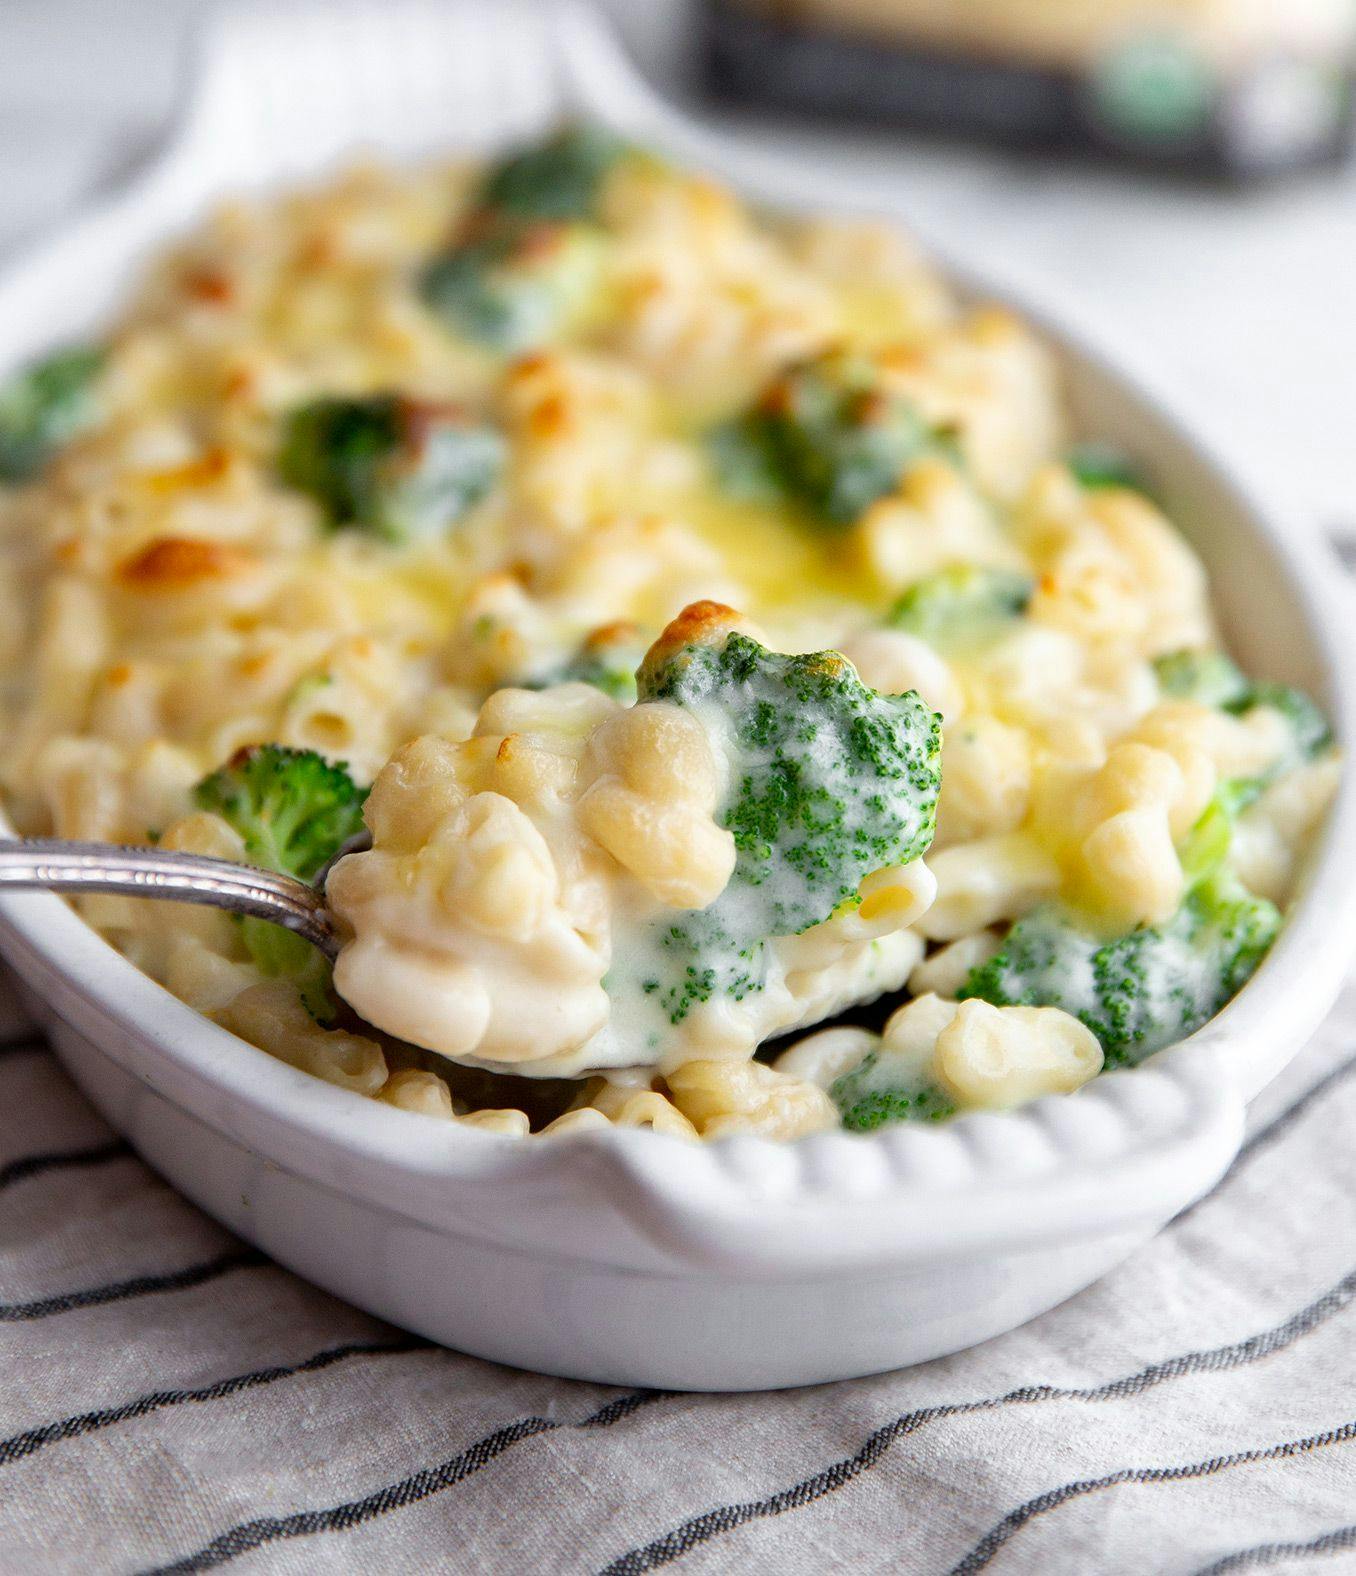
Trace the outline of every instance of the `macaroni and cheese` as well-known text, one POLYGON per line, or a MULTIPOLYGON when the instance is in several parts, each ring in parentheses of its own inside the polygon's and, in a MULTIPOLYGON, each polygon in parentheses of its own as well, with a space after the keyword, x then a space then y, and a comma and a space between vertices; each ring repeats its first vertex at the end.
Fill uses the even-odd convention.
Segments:
POLYGON ((752 1132, 780 1138, 1007 1107, 1079 1085, 1189 1034, 1241 989, 1270 944, 1340 770, 1324 718, 1296 691, 1246 678, 1219 650, 1200 561, 1121 457, 1073 443, 1052 361, 1035 334, 1003 309, 964 307, 901 235, 870 224, 796 220, 750 208, 724 187, 582 126, 486 167, 358 168, 321 189, 227 207, 155 265, 102 345, 57 352, 0 388, 0 696, 6 733, 0 787, 22 833, 158 845, 266 865, 309 879, 365 824, 373 846, 340 859, 326 888, 345 940, 335 969, 286 931, 213 911, 101 896, 79 901, 87 920, 171 991, 255 1045, 332 1083, 414 1114, 524 1136, 624 1124, 697 1139, 752 1132))

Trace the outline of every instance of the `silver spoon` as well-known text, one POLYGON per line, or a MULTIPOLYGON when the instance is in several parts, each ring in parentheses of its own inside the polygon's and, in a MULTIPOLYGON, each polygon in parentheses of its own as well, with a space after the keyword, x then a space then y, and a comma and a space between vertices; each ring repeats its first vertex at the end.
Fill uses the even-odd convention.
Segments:
POLYGON ((213 906, 275 923, 296 933, 333 960, 341 947, 334 917, 325 904, 324 889, 330 870, 340 857, 370 847, 370 834, 362 833, 345 843, 310 884, 286 875, 221 859, 155 848, 55 839, 31 839, 0 842, 0 890, 36 890, 77 893, 108 893, 213 906))
POLYGON ((340 950, 341 940, 334 916, 325 903, 325 884, 337 860, 372 847, 371 833, 364 830, 345 842, 321 868, 310 885, 292 876, 222 859, 143 846, 41 838, 0 840, 0 890, 111 894, 211 906, 278 924, 313 944, 333 963, 340 950))
MULTIPOLYGON (((339 858, 371 848, 371 832, 363 831, 344 843, 308 884, 292 876, 216 858, 142 846, 129 846, 59 839, 0 839, 0 890, 103 893, 211 906, 278 924, 313 944, 333 963, 342 946, 338 927, 324 897, 327 878, 339 858)), ((778 1036, 800 1031, 822 1021, 833 1021, 834 1014, 779 1028, 778 1036)), ((593 1075, 581 1070, 579 1078, 593 1075)))

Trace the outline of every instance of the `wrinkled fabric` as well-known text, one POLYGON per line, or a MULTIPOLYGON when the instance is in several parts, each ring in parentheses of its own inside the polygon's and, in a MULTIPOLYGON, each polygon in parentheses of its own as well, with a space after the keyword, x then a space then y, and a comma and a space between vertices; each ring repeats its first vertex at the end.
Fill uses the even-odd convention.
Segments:
POLYGON ((174 1194, 98 1119, 41 1041, 11 1019, 0 1077, 0 1573, 235 1568, 250 1572, 645 1571, 671 1564, 690 1572, 1177 1572, 1356 1568, 1356 1144, 1356 984, 1311 1046, 1255 1106, 1245 1149, 1220 1187, 1105 1280, 1032 1324, 969 1352, 886 1376, 769 1395, 642 1393, 534 1376, 433 1347, 351 1309, 277 1268, 174 1194))

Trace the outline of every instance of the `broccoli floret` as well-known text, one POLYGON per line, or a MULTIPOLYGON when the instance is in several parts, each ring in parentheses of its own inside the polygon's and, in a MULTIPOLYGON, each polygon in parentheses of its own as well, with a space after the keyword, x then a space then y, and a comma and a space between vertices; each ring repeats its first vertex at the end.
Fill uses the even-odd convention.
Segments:
POLYGON ((425 267, 419 285, 424 301, 450 331, 504 355, 522 353, 546 342, 585 305, 599 279, 600 231, 596 223, 599 192, 608 173, 632 150, 625 142, 597 126, 569 126, 542 144, 509 157, 494 168, 484 182, 470 217, 450 246, 425 267))
POLYGON ((1234 823, 1239 811, 1251 802, 1250 780, 1233 779, 1220 784, 1212 798, 1178 849, 1178 856, 1188 890, 1222 870, 1231 848, 1234 823))
POLYGON ((1101 1041, 1108 1067, 1135 1065, 1155 1051, 1189 1036, 1220 1011, 1251 977, 1277 935, 1282 918, 1273 903, 1253 896, 1228 876, 1215 874, 1195 885, 1172 920, 1109 940, 1092 933, 1074 916, 1052 905, 1039 909, 1012 927, 998 955, 973 971, 959 994, 999 1005, 1055 1006, 1079 1018, 1101 1041))
POLYGON ((864 687, 848 661, 833 652, 783 656, 720 624, 721 609, 698 605, 677 621, 651 650, 637 675, 640 701, 664 700, 694 711, 723 746, 731 766, 730 790, 719 820, 734 836, 737 863, 727 888, 708 908, 662 927, 657 940, 663 966, 642 988, 658 996, 670 1022, 680 1022, 697 1002, 725 993, 737 1000, 763 985, 765 939, 801 933, 855 900, 862 880, 876 869, 911 862, 932 843, 940 778, 940 720, 915 693, 886 698, 864 687))
POLYGON ((424 301, 449 330, 490 350, 514 355, 543 344, 585 304, 598 278, 599 238, 591 226, 577 223, 540 222, 526 226, 500 224, 491 219, 480 221, 467 236, 426 266, 419 284, 424 301))
POLYGON ((904 1084, 876 1052, 872 1051, 855 1067, 834 1081, 828 1093, 840 1110, 842 1126, 849 1131, 868 1132, 885 1125, 906 1121, 940 1122, 949 1119, 957 1110, 953 1100, 935 1083, 920 1079, 904 1084))
POLYGON ((916 636, 943 651, 972 647, 997 638, 1028 609, 1034 586, 1031 578, 1017 571, 957 564, 917 583, 903 595, 888 618, 891 626, 916 636))
POLYGON ((753 936, 791 935, 820 923, 853 894, 871 871, 917 859, 932 842, 939 782, 940 719, 913 692, 897 697, 880 696, 862 684, 851 664, 835 652, 790 656, 773 653, 746 635, 732 632, 713 642, 702 640, 674 649, 652 648, 637 677, 641 701, 664 700, 700 712, 728 734, 736 769, 722 822, 734 835, 738 856, 734 883, 760 894, 753 936))
POLYGON ((1148 495, 1149 489, 1139 468, 1125 453, 1114 445, 1102 442, 1088 442, 1075 446, 1068 454, 1066 464, 1082 488, 1091 491, 1113 489, 1133 490, 1148 495))
MULTIPOLYGON (((243 748, 224 766, 201 781, 193 791, 196 804, 223 817, 242 838, 251 862, 310 882, 346 841, 363 829, 362 808, 367 792, 355 784, 343 763, 330 763, 315 752, 270 744, 243 748)), ((253 961, 265 975, 292 979, 309 1011, 320 1023, 332 1022, 337 1008, 330 986, 331 966, 321 952, 285 928, 252 917, 240 919, 242 940, 253 961)))
POLYGON ((1219 652, 1188 650, 1161 655, 1154 664, 1161 692, 1176 699, 1186 699, 1240 716, 1262 705, 1278 711, 1289 726, 1290 747, 1285 756, 1263 777, 1239 780, 1231 786, 1235 808, 1257 797, 1275 776, 1297 764, 1317 758, 1332 746, 1333 738, 1329 724, 1317 705, 1303 692, 1291 686, 1250 680, 1228 657, 1219 652))
POLYGON ((1328 721, 1315 703, 1301 691, 1290 686, 1264 682, 1252 684, 1246 699, 1228 705, 1224 708, 1239 715, 1259 706, 1266 706, 1279 712, 1289 725, 1295 753, 1300 760, 1311 760, 1326 752, 1333 745, 1333 736, 1328 721))
POLYGON ((629 144, 613 133, 595 124, 567 126, 544 142, 508 157, 491 171, 480 190, 481 205, 524 220, 587 220, 595 215, 600 188, 617 163, 632 150, 629 144))
POLYGON ((1331 727, 1316 704, 1303 692, 1291 686, 1249 679, 1225 654, 1213 651, 1187 650, 1164 654, 1155 660, 1154 667, 1161 691, 1172 698, 1185 699, 1240 715, 1262 705, 1279 711, 1290 726, 1297 756, 1310 760, 1332 746, 1331 727))
POLYGON ((316 1022, 325 1026, 331 1025, 337 1016, 338 1004, 332 988, 332 967, 323 953, 299 936, 281 926, 250 916, 242 916, 238 921, 242 940, 251 960, 266 977, 290 980, 296 987, 307 1010, 316 1022))
POLYGON ((1174 699, 1187 700, 1206 706, 1218 708, 1232 707, 1244 701, 1250 692, 1251 686, 1246 676, 1227 655, 1217 651, 1183 650, 1162 655, 1155 659, 1154 666, 1161 692, 1174 699))
POLYGON ((876 500, 895 490, 911 466, 926 454, 947 449, 943 436, 927 424, 909 399, 885 389, 868 361, 834 353, 793 369, 774 381, 753 410, 711 433, 708 451, 722 485, 734 496, 755 502, 783 501, 795 504, 822 523, 841 527, 855 522, 876 500))
POLYGON ((283 481, 316 497, 332 526, 360 526, 392 542, 407 543, 433 536, 458 521, 491 491, 503 470, 507 444, 498 430, 468 419, 458 408, 421 402, 390 394, 358 399, 321 398, 293 410, 286 423, 278 463, 283 481))
POLYGON ((357 786, 343 763, 331 763, 315 752, 265 743, 245 748, 194 787, 193 798, 198 807, 221 815, 242 838, 250 862, 309 881, 347 840, 363 829, 362 810, 367 791, 357 786))
POLYGON ((615 624, 595 631, 570 658, 524 681, 523 687, 536 690, 559 684, 574 682, 586 683, 625 705, 633 704, 637 697, 636 669, 644 653, 644 645, 638 630, 631 624, 615 624))
POLYGON ((105 361, 105 351, 96 347, 77 347, 58 351, 32 364, 0 383, 0 482, 21 482, 35 475, 57 450, 96 420, 100 411, 93 387, 105 361))

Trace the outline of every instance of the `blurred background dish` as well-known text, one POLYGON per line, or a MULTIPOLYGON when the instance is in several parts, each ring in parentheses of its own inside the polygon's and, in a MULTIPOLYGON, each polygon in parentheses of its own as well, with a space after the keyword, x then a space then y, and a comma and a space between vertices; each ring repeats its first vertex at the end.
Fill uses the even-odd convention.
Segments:
MULTIPOLYGON (((1356 400, 1356 308, 1350 288, 1351 257, 1356 256, 1356 170, 1348 159, 1243 190, 1163 178, 1139 168, 918 133, 897 124, 866 126, 753 105, 713 107, 703 77, 704 20, 717 0, 603 0, 640 70, 669 96, 759 148, 820 172, 868 181, 913 229, 964 259, 983 235, 984 267, 1011 275, 1056 301, 1078 306, 1147 362, 1163 367, 1260 481, 1315 527, 1356 536, 1349 465, 1351 408, 1356 400)), ((193 37, 210 7, 201 0, 8 0, 0 10, 0 255, 62 214, 94 188, 114 182, 159 142, 185 92, 193 37)), ((1245 11, 1268 25, 1316 13, 1308 0, 1283 5, 1252 3, 1245 11)), ((1322 0, 1322 38, 1338 37, 1356 11, 1350 0, 1322 0)), ((1024 7, 1042 14, 1102 15, 1115 7, 1068 3, 1024 7)), ((1233 0, 1171 8, 1202 16, 1226 11, 1233 0)), ((834 13, 866 14, 865 0, 834 13)), ((874 0, 882 13, 905 0, 874 0)))
POLYGON ((702 15, 706 79, 719 97, 988 137, 1001 143, 1107 154, 1181 172, 1245 178, 1274 175, 1344 158, 1350 150, 1352 127, 1352 52, 1356 15, 1348 0, 1295 0, 1265 7, 1254 0, 853 0, 705 0, 702 15))

